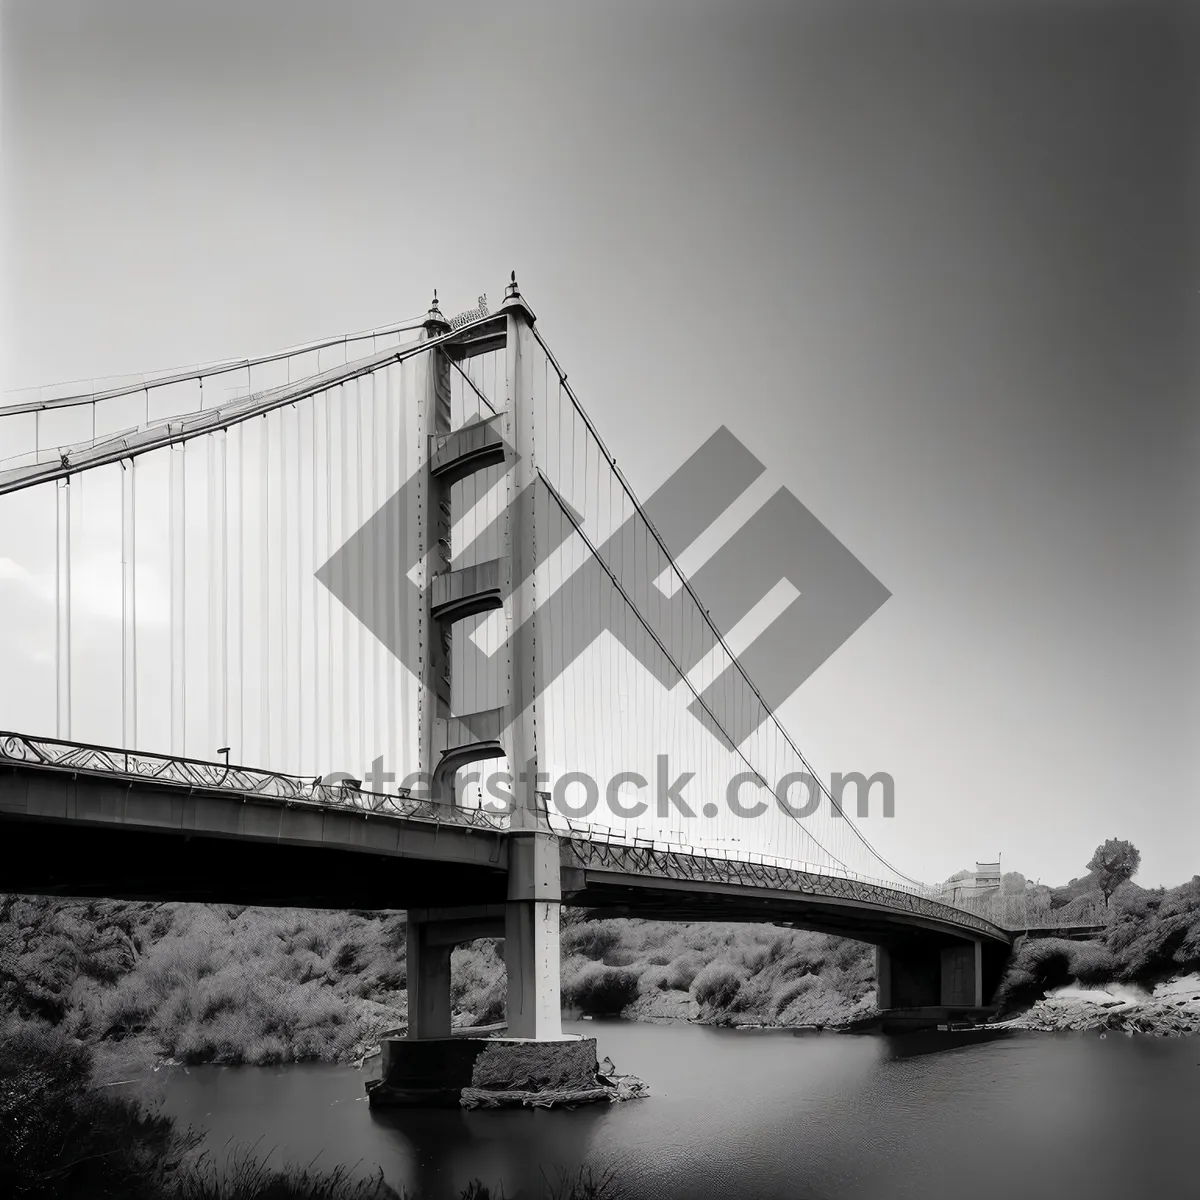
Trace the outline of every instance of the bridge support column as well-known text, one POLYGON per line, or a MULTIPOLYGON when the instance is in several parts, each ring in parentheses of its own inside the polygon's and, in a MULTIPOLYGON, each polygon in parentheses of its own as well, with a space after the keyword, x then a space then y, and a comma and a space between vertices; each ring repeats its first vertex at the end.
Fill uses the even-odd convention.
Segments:
MULTIPOLYGON (((447 727, 450 714, 450 637, 448 627, 442 627, 433 615, 434 595, 433 577, 451 565, 449 486, 430 472, 430 462, 438 440, 451 432, 450 365, 444 353, 434 348, 416 361, 421 466, 416 515, 416 530, 421 568, 421 605, 418 630, 421 653, 419 677, 418 758, 422 770, 432 772, 447 744, 447 727)), ((438 309, 436 297, 424 323, 420 340, 429 340, 449 332, 451 327, 438 309)))
POLYGON ((885 946, 877 945, 875 949, 875 960, 877 984, 877 1007, 881 1012, 893 1008, 892 997, 892 969, 891 954, 885 946))
POLYGON ((973 959, 973 1003, 975 1007, 982 1007, 984 1003, 983 947, 982 939, 975 939, 973 945, 974 950, 973 959))
POLYGON ((410 1040, 425 1040, 450 1037, 451 1032, 451 957, 454 946, 480 938, 505 936, 505 908, 497 903, 483 906, 409 909, 407 916, 407 979, 410 1040))
POLYGON ((561 889, 557 838, 543 834, 515 834, 511 835, 508 898, 505 916, 505 958, 508 984, 507 999, 508 1033, 510 1037, 557 1041, 562 1038, 560 1003, 560 923, 561 889))
POLYGON ((537 713, 541 668, 537 658, 539 614, 536 592, 536 528, 537 444, 534 424, 536 371, 532 313, 518 291, 514 277, 502 309, 506 317, 507 403, 504 413, 507 466, 511 474, 504 595, 509 639, 509 683, 504 715, 506 727, 502 740, 514 782, 510 832, 505 955, 508 974, 508 1030, 511 1037, 545 1040, 561 1040, 559 965, 559 918, 561 887, 557 838, 547 832, 538 812, 539 756, 537 713))
POLYGON ((876 947, 877 1006, 885 1021, 896 1027, 912 1027, 962 1019, 981 1020, 988 1012, 987 1003, 999 982, 1008 951, 1004 945, 985 945, 982 939, 963 940, 912 938, 876 947))
POLYGON ((407 945, 408 1039, 413 1040, 449 1037, 451 1032, 451 954, 454 946, 437 937, 437 925, 432 922, 414 919, 410 913, 407 925, 407 945))

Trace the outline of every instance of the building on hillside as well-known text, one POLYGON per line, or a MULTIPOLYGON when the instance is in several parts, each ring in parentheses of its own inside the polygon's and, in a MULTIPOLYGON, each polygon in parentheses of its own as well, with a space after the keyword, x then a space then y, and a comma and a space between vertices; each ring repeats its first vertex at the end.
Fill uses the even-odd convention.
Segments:
POLYGON ((977 862, 975 872, 966 872, 961 878, 953 879, 947 882, 944 890, 948 900, 952 903, 973 899, 981 899, 994 894, 999 889, 1001 876, 1001 865, 999 861, 992 863, 977 862))
POLYGON ((998 861, 994 863, 976 863, 975 880, 978 889, 999 888, 1001 880, 1001 865, 998 861))

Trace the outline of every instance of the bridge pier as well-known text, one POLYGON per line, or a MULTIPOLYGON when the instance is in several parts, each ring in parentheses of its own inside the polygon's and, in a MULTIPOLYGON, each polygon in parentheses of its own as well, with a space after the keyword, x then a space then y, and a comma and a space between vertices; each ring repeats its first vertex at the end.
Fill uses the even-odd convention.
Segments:
POLYGON ((595 1040, 564 1036, 561 1028, 559 939, 561 892, 558 842, 552 834, 523 832, 510 835, 508 896, 504 903, 459 908, 413 909, 408 912, 407 974, 409 1025, 405 1039, 384 1039, 381 1080, 367 1085, 371 1105, 425 1107, 458 1104, 466 1089, 480 1086, 517 1091, 527 1087, 530 1075, 563 1080, 582 1099, 595 1099, 598 1085, 595 1040), (453 1035, 451 1004, 451 956, 454 945, 482 937, 503 937, 507 984, 507 1036, 503 1038, 473 1037, 465 1030, 453 1035))
POLYGON ((505 932, 505 905, 485 905, 459 908, 413 909, 408 910, 406 959, 409 1021, 407 1038, 416 1041, 451 1037, 451 955, 455 945, 484 937, 503 937, 505 932))
POLYGON ((561 894, 558 843, 553 834, 513 834, 510 844, 508 898, 505 903, 457 908, 416 908, 409 910, 407 928, 408 1039, 416 1041, 451 1037, 451 957, 454 945, 484 937, 503 938, 507 985, 507 1021, 509 1037, 545 1041, 562 1040, 560 1001, 560 920, 561 894))
POLYGON ((541 1040, 562 1039, 560 993, 560 925, 561 891, 558 840, 550 834, 511 834, 509 846, 510 863, 505 922, 505 958, 508 980, 507 1012, 509 1036, 541 1040))
POLYGON ((876 945, 877 1005, 883 1027, 917 1028, 955 1020, 983 1020, 992 1010, 989 1001, 998 984, 1008 952, 1007 947, 992 947, 979 938, 967 940, 923 937, 876 945))

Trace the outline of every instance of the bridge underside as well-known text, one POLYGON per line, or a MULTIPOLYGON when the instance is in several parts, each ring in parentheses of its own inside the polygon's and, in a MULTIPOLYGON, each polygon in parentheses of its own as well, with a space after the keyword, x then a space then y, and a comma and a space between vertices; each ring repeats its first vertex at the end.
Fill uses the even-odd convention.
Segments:
POLYGON ((357 850, 282 842, 257 842, 203 835, 87 825, 69 821, 58 823, 5 820, 0 827, 0 891, 45 895, 335 909, 396 910, 425 905, 468 905, 504 902, 507 869, 411 857, 383 856, 357 850))
POLYGON ((0 772, 0 891, 52 895, 338 909, 408 910, 410 927, 409 970, 419 998, 411 1037, 449 1036, 449 951, 458 940, 502 935, 520 1036, 540 1036, 558 1022, 558 901, 603 915, 679 921, 758 922, 813 930, 876 944, 880 1009, 913 1010, 935 1006, 979 1013, 998 983, 1012 940, 1002 931, 954 912, 938 904, 848 879, 830 879, 744 864, 723 864, 689 855, 472 827, 347 807, 339 809, 147 780, 115 779, 14 764, 0 772))
POLYGON ((768 923, 842 936, 874 944, 884 944, 902 940, 917 932, 921 937, 940 936, 952 941, 963 936, 933 922, 926 922, 907 913, 891 912, 846 900, 717 883, 707 884, 670 880, 648 880, 587 871, 579 889, 570 891, 570 876, 564 871, 564 902, 594 910, 598 917, 631 917, 663 921, 768 923))
MULTIPOLYGON (((403 817, 351 807, 338 809, 141 779, 127 781, 15 763, 0 771, 0 890, 70 895, 333 908, 401 908, 487 905, 505 900, 512 838, 502 830, 403 817)), ((745 921, 790 925, 883 945, 902 943, 913 936, 947 943, 977 936, 1009 946, 1011 939, 984 922, 962 928, 963 913, 856 882, 777 872, 739 880, 722 872, 738 867, 683 854, 660 854, 563 838, 561 862, 561 901, 609 915, 680 921, 745 921)))

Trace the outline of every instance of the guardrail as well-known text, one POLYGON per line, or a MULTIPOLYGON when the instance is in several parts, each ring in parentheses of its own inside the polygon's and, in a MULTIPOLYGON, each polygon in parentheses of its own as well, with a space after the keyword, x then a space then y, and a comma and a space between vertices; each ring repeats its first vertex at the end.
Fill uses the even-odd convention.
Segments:
POLYGON ((508 829, 508 816, 481 809, 467 809, 449 802, 416 797, 403 788, 396 793, 367 792, 353 781, 343 780, 332 782, 210 761, 50 739, 0 731, 0 763, 31 765, 53 770, 144 783, 159 783, 196 790, 214 791, 297 804, 381 814, 439 823, 500 830, 508 829))
POLYGON ((898 911, 933 918, 1001 940, 1007 940, 1008 931, 978 915, 887 884, 817 871, 804 871, 767 862, 713 857, 706 852, 690 853, 681 849, 659 849, 653 846, 637 846, 585 837, 570 837, 570 851, 582 868, 619 870, 624 873, 701 882, 719 882, 790 891, 810 895, 859 901, 898 911))
MULTIPOLYGON (((331 782, 240 765, 0 731, 0 765, 25 765, 55 771, 259 798, 291 805, 313 806, 505 832, 512 826, 508 814, 415 796, 405 788, 391 793, 364 791, 358 781, 342 780, 331 782)), ((898 882, 758 852, 691 845, 647 837, 630 830, 583 823, 552 812, 549 793, 538 792, 537 824, 568 841, 581 865, 613 865, 671 877, 730 882, 868 901, 945 920, 994 936, 1004 932, 1003 926, 963 905, 945 902, 937 888, 918 888, 898 882)))
POLYGON ((983 917, 1013 932, 1018 932, 1029 929, 1058 929, 1069 930, 1107 926, 1110 911, 1099 898, 1082 897, 1062 907, 1054 909, 1031 905, 1027 895, 1007 896, 994 895, 987 898, 976 899, 960 898, 954 906, 983 917))

